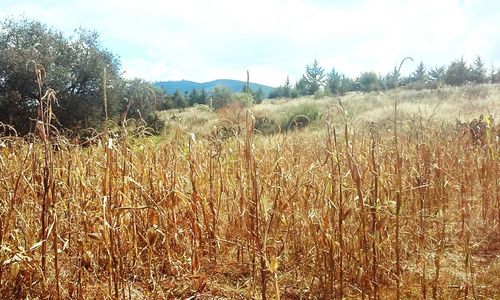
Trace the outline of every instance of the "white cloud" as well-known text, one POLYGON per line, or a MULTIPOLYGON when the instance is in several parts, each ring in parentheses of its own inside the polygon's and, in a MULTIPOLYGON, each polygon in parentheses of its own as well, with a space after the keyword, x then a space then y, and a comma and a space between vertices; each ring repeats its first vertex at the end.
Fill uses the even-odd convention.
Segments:
MULTIPOLYGON (((500 18, 500 5, 494 1, 442 0, 402 1, 398 0, 364 1, 342 3, 323 1, 291 0, 255 0, 251 2, 230 0, 202 1, 191 0, 177 1, 157 1, 153 0, 131 1, 113 0, 45 1, 45 3, 19 0, 10 4, 4 4, 0 17, 24 13, 27 17, 38 19, 67 33, 80 26, 100 32, 105 45, 120 56, 127 76, 156 80, 188 79, 198 81, 205 81, 221 78, 245 78, 246 70, 250 68, 253 81, 275 85, 283 83, 288 73, 291 80, 297 80, 312 61, 317 58, 328 72, 334 65, 337 70, 354 77, 363 71, 389 72, 404 56, 412 56, 417 62, 421 60, 429 66, 446 64, 462 56, 470 61, 476 55, 482 55, 485 62, 500 65, 499 43, 494 43, 499 33, 497 22, 500 18)), ((415 66, 407 65, 410 70, 415 66)))

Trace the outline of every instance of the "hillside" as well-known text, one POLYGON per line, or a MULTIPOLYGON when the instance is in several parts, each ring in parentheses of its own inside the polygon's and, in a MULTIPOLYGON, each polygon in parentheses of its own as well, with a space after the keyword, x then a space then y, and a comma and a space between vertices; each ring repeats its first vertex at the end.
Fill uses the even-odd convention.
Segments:
MULTIPOLYGON (((179 90, 182 94, 186 91, 189 92, 193 89, 197 89, 199 90, 204 89, 208 91, 213 89, 216 85, 221 85, 225 86, 234 92, 240 92, 246 83, 246 82, 237 80, 225 79, 220 79, 212 81, 201 83, 186 80, 176 81, 161 81, 154 83, 158 86, 164 90, 169 94, 172 94, 175 90, 179 90)), ((254 83, 250 83, 250 88, 253 90, 257 90, 261 87, 266 98, 274 87, 261 84, 254 83)))
MULTIPOLYGON (((436 90, 400 90, 398 111, 402 119, 420 116, 428 121, 435 119, 451 124, 455 124, 455 120, 470 121, 484 114, 500 115, 500 85, 480 85, 461 87, 447 87, 436 90)), ((312 95, 295 99, 287 99, 267 100, 263 103, 249 108, 256 119, 256 128, 258 132, 265 134, 271 134, 281 131, 287 131, 295 119, 304 115, 308 120, 299 121, 304 125, 306 131, 316 132, 324 130, 327 120, 333 121, 338 124, 343 123, 343 117, 338 112, 338 97, 327 97, 316 99, 312 95)), ((193 107, 186 109, 174 109, 160 112, 160 117, 167 122, 167 134, 175 134, 178 130, 191 132, 203 136, 208 136, 213 129, 228 120, 235 124, 242 125, 245 121, 245 113, 228 111, 211 111, 204 107, 193 107)), ((394 90, 383 93, 374 92, 370 93, 351 92, 340 98, 348 114, 348 118, 353 126, 362 126, 373 121, 381 126, 386 126, 391 123, 394 115, 394 90)))

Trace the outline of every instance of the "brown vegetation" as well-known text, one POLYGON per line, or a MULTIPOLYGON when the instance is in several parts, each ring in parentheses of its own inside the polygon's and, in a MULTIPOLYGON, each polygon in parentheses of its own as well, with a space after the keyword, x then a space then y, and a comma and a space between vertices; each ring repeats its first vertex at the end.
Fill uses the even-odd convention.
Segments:
POLYGON ((402 122, 397 151, 394 145, 394 133, 373 123, 366 127, 354 128, 347 124, 314 133, 302 131, 270 136, 253 135, 253 117, 248 113, 242 132, 224 138, 200 139, 180 133, 156 145, 147 140, 105 140, 99 145, 85 149, 65 144, 55 153, 42 142, 31 143, 10 138, 8 146, 0 148, 0 195, 1 203, 0 242, 0 294, 2 298, 65 298, 80 299, 103 298, 186 298, 195 294, 200 298, 339 298, 343 297, 393 299, 399 285, 401 298, 498 298, 498 264, 500 209, 499 144, 491 139, 489 148, 457 144, 461 137, 449 126, 415 117, 402 122))

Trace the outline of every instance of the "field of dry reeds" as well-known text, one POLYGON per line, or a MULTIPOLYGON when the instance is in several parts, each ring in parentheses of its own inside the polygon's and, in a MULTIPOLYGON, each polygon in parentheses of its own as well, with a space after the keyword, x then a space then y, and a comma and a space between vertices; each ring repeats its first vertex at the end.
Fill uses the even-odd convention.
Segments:
POLYGON ((0 299, 332 299, 483 299, 500 297, 500 146, 492 119, 484 117, 480 140, 474 137, 469 126, 414 114, 397 119, 395 123, 351 122, 340 102, 325 107, 320 129, 292 129, 284 133, 264 135, 254 131, 256 117, 248 110, 240 114, 238 131, 227 135, 195 135, 177 129, 159 139, 103 136, 96 145, 87 147, 61 142, 56 148, 42 135, 30 138, 2 137, 0 151, 0 299))

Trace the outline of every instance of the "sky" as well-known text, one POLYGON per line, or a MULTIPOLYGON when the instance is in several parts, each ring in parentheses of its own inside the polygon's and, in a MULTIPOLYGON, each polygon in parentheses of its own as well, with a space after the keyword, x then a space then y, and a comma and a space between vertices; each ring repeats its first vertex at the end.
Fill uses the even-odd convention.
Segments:
POLYGON ((403 74, 414 70, 421 60, 428 68, 448 64, 453 60, 463 58, 470 63, 479 54, 488 68, 493 64, 500 68, 500 0, 362 0, 358 1, 310 0, 254 0, 250 1, 228 0, 181 0, 177 1, 141 0, 0 0, 0 19, 22 16, 39 21, 70 36, 79 27, 99 32, 104 47, 120 57, 125 78, 142 78, 149 81, 188 80, 203 82, 218 79, 246 80, 246 70, 250 71, 250 81, 275 86, 283 85, 288 75, 292 83, 304 75, 306 65, 311 65, 316 58, 327 73, 332 69, 355 78, 365 71, 373 71, 379 74, 387 74, 407 55, 415 60, 403 66, 403 74))

